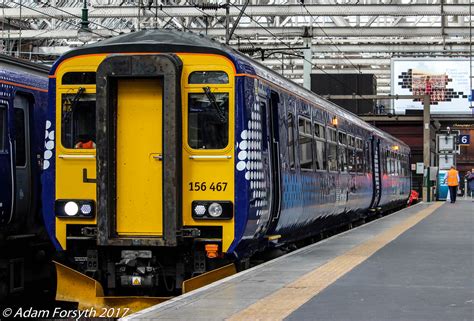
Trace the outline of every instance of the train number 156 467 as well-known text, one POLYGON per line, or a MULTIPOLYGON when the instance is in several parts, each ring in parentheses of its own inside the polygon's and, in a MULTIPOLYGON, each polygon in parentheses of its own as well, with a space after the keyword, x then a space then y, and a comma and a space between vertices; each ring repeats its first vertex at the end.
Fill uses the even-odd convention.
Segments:
POLYGON ((190 182, 189 185, 189 191, 204 191, 209 190, 213 191, 222 192, 226 190, 227 186, 227 182, 214 182, 210 183, 206 182, 190 182))

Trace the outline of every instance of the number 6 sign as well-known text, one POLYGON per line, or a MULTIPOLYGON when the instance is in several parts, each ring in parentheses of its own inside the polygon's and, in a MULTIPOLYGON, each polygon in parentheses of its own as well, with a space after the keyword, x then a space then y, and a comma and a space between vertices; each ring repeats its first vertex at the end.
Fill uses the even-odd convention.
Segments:
POLYGON ((470 135, 459 135, 459 144, 462 145, 469 145, 470 143, 470 135))

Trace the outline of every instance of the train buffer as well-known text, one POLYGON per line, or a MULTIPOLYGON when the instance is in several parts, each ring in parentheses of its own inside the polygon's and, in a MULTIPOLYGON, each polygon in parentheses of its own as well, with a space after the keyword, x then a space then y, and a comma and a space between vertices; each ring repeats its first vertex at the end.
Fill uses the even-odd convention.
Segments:
POLYGON ((472 275, 474 268, 472 259, 473 203, 469 200, 459 200, 454 204, 442 202, 425 204, 421 203, 293 252, 207 286, 125 317, 123 320, 337 320, 472 320, 474 282, 472 275))

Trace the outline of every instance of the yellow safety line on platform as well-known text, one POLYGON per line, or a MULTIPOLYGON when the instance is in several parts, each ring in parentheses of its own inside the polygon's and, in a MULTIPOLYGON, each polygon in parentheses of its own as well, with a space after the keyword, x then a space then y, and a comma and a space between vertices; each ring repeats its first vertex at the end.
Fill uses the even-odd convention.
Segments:
POLYGON ((227 319, 231 321, 244 320, 282 320, 344 275, 366 260, 376 252, 438 209, 445 202, 438 202, 409 217, 401 223, 383 232, 362 244, 337 257, 303 276, 270 295, 261 299, 247 308, 233 315, 227 319))

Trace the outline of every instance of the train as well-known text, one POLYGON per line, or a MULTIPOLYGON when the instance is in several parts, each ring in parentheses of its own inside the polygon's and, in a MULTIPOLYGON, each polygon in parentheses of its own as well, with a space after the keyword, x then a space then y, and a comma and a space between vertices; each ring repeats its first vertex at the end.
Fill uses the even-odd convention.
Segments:
POLYGON ((49 289, 50 293, 54 292, 48 285, 52 270, 48 260, 54 251, 43 223, 41 199, 41 177, 44 145, 44 127, 46 123, 48 79, 49 67, 44 66, 4 55, 0 55, 0 245, 0 303, 29 295, 45 294, 49 289))
POLYGON ((49 76, 49 107, 45 145, 51 156, 44 165, 43 211, 48 232, 57 249, 58 295, 63 300, 75 300, 85 292, 80 302, 96 302, 90 296, 100 297, 100 303, 116 297, 123 303, 126 298, 150 298, 180 293, 188 280, 245 260, 264 249, 275 248, 405 205, 410 195, 410 148, 401 141, 361 120, 356 116, 285 78, 232 48, 199 34, 170 30, 143 30, 103 40, 68 52, 55 61, 49 76), (85 289, 77 291, 79 283, 85 289))

